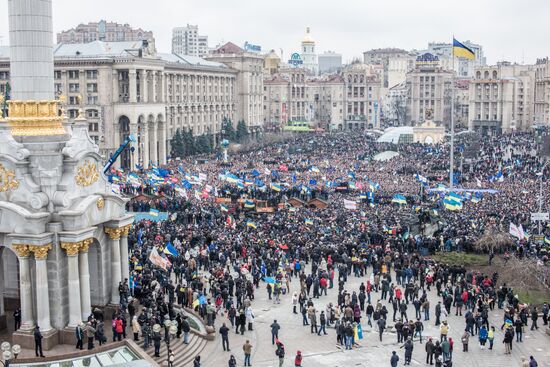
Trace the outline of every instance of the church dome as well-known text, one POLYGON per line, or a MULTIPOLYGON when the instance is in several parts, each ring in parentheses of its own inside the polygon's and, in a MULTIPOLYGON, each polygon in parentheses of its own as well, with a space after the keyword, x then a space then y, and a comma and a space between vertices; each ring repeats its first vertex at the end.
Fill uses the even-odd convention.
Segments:
POLYGON ((306 34, 302 41, 302 44, 315 44, 315 40, 312 37, 310 33, 310 29, 308 26, 306 29, 306 34))

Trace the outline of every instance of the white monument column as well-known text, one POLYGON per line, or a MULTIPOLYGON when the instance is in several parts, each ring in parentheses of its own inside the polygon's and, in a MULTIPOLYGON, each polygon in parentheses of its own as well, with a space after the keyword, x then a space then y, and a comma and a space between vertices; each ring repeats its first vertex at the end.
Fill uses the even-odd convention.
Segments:
POLYGON ((42 332, 48 331, 52 329, 50 321, 50 310, 49 289, 48 282, 47 259, 48 252, 52 247, 51 243, 47 245, 30 245, 29 248, 34 254, 36 266, 35 279, 36 288, 37 320, 37 324, 42 332))
POLYGON ((149 138, 150 140, 149 133, 149 122, 144 122, 141 127, 141 131, 142 157, 142 164, 145 169, 146 169, 150 166, 149 162, 150 158, 149 153, 149 138))
POLYGON ((9 26, 10 62, 10 79, 12 90, 11 100, 22 100, 49 101, 54 100, 54 84, 53 43, 52 0, 8 0, 9 26))
POLYGON ((81 320, 87 320, 87 319, 91 312, 90 278, 88 258, 88 252, 89 246, 93 243, 93 239, 90 238, 83 241, 80 248, 79 259, 79 268, 80 286, 81 320))
POLYGON ((30 252, 27 245, 12 245, 13 250, 17 253, 19 260, 20 286, 21 319, 21 330, 32 330, 35 324, 34 321, 32 297, 31 278, 29 263, 30 252))
POLYGON ((157 144, 158 138, 157 129, 158 123, 151 123, 150 126, 150 154, 153 164, 159 164, 158 160, 157 149, 157 144))
POLYGON ((121 234, 122 230, 119 228, 110 228, 106 227, 105 231, 109 238, 109 246, 111 249, 111 304, 119 304, 120 300, 118 289, 119 283, 122 281, 121 276, 121 266, 120 241, 121 234))
POLYGON ((130 69, 129 72, 129 102, 132 103, 136 103, 137 101, 137 77, 136 70, 134 69, 130 69))
POLYGON ((129 279, 129 261, 128 240, 128 236, 131 225, 128 225, 121 228, 120 248, 121 266, 122 264, 121 276, 122 280, 129 279))
POLYGON ((68 262, 68 285, 69 307, 69 320, 68 327, 77 327, 81 322, 81 302, 80 287, 78 254, 81 242, 69 243, 61 243, 61 247, 66 251, 68 262))
POLYGON ((160 136, 160 140, 159 155, 160 155, 159 159, 159 163, 162 165, 166 164, 166 123, 164 122, 159 122, 160 136))

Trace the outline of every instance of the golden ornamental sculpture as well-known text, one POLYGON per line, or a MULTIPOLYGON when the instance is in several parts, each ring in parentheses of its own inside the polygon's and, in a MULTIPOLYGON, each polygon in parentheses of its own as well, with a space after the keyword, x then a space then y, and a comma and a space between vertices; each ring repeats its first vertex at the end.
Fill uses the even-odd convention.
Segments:
POLYGON ((63 117, 58 114, 58 100, 48 101, 22 101, 12 100, 8 101, 9 109, 9 115, 6 119, 11 128, 11 132, 13 136, 39 136, 62 135, 67 134, 62 125, 63 117))
POLYGON ((19 181, 15 179, 15 171, 13 170, 6 169, 3 164, 0 163, 0 192, 4 192, 12 190, 16 190, 19 186, 19 181))
POLYGON ((122 236, 127 237, 132 226, 130 223, 129 225, 127 225, 121 228, 122 232, 122 236))
POLYGON ((96 163, 91 161, 86 160, 77 168, 77 172, 75 176, 75 181, 77 185, 85 187, 97 182, 99 178, 99 174, 96 163))
POLYGON ((46 245, 29 245, 29 250, 33 252, 36 259, 46 259, 49 251, 52 247, 51 243, 46 245))
POLYGON ((104 208, 105 202, 103 198, 99 198, 96 203, 97 208, 100 210, 102 210, 104 208))
POLYGON ((61 242, 60 247, 66 251, 68 256, 76 256, 78 253, 83 241, 79 241, 81 242, 73 242, 75 243, 67 242, 61 242))
POLYGON ((106 227, 105 230, 105 232, 111 240, 116 240, 120 239, 122 233, 122 229, 120 228, 112 228, 106 227))
POLYGON ((89 248, 89 247, 93 242, 93 238, 89 238, 82 241, 81 242, 80 251, 83 252, 87 252, 89 248))
POLYGON ((28 245, 20 244, 14 244, 13 243, 12 248, 16 253, 19 257, 29 257, 30 253, 29 247, 28 245))

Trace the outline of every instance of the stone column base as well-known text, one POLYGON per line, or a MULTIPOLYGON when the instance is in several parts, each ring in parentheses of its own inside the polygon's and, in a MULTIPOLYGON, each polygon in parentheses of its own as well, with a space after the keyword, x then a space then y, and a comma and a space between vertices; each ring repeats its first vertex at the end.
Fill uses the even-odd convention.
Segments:
MULTIPOLYGON (((35 346, 34 339, 34 329, 29 331, 21 330, 15 331, 12 337, 14 344, 19 344, 22 348, 34 350, 35 346)), ((42 347, 44 351, 50 350, 51 349, 59 344, 59 333, 55 328, 46 332, 42 332, 43 337, 42 342, 42 347)))
POLYGON ((59 330, 59 334, 58 341, 59 339, 59 344, 67 344, 69 345, 74 344, 76 347, 76 331, 75 333, 76 328, 74 327, 68 327, 68 326, 63 329, 59 330))

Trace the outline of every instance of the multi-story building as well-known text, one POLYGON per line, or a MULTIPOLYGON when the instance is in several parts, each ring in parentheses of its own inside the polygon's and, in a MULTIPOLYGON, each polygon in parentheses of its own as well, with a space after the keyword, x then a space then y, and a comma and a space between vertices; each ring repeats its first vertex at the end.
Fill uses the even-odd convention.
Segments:
POLYGON ((390 88, 386 94, 382 98, 382 109, 381 113, 382 127, 397 126, 401 126, 405 125, 407 112, 407 98, 408 96, 407 85, 405 81, 390 88))
POLYGON ((362 130, 370 128, 376 128, 380 126, 380 113, 381 89, 382 89, 380 76, 372 66, 359 63, 355 63, 344 68, 342 75, 344 82, 344 130, 362 130))
MULTIPOLYGON (((87 44, 63 44, 55 47, 54 60, 55 64, 54 79, 55 93, 66 96, 65 109, 69 120, 76 118, 81 109, 89 124, 89 134, 99 145, 101 154, 106 157, 115 151, 128 135, 133 134, 137 140, 133 145, 134 149, 125 151, 117 165, 127 168, 137 165, 164 164, 170 152, 170 142, 177 129, 190 129, 195 135, 210 134, 215 141, 219 142, 221 123, 224 117, 236 120, 238 99, 246 99, 245 95, 237 93, 237 80, 242 77, 240 72, 220 63, 181 55, 156 53, 141 42, 121 42, 107 43, 97 41, 87 44)), ((9 77, 9 51, 0 47, 0 89, 4 89, 9 77)))
POLYGON ((307 122, 310 126, 330 130, 343 129, 343 94, 344 86, 343 79, 338 75, 331 75, 320 78, 312 77, 307 69, 301 68, 292 68, 264 80, 264 114, 265 124, 271 130, 280 130, 288 121, 301 122, 307 122))
POLYGON ((267 75, 271 75, 275 74, 279 71, 281 63, 281 59, 274 50, 272 50, 265 56, 264 61, 264 74, 267 75))
POLYGON ((407 72, 413 70, 415 66, 415 59, 412 55, 408 56, 403 56, 399 55, 396 57, 391 57, 388 59, 387 76, 388 83, 387 84, 387 88, 392 88, 401 84, 405 82, 407 72))
POLYGON ((331 74, 339 72, 342 68, 342 55, 332 51, 328 51, 318 55, 319 73, 320 75, 325 74, 331 74))
POLYGON ((475 59, 471 60, 464 58, 455 58, 453 63, 453 48, 451 43, 440 43, 432 42, 428 44, 428 48, 426 52, 436 55, 439 57, 443 67, 448 70, 452 70, 454 64, 454 70, 458 77, 473 77, 475 68, 487 65, 486 64, 486 59, 483 52, 483 47, 468 40, 462 43, 475 53, 475 59))
POLYGON ((319 66, 318 64, 318 60, 315 48, 315 41, 312 37, 310 33, 310 29, 308 26, 306 29, 306 34, 303 39, 301 43, 301 57, 303 61, 303 67, 310 71, 313 75, 317 75, 319 66))
POLYGON ((172 33, 172 53, 176 54, 200 57, 204 57, 208 52, 208 37, 199 35, 198 25, 188 25, 186 26, 173 28, 172 33))
POLYGON ((452 89, 453 73, 440 67, 439 58, 431 54, 427 53, 418 57, 415 63, 415 69, 407 73, 406 78, 406 88, 408 93, 407 104, 407 123, 413 125, 417 125, 425 120, 426 113, 430 111, 431 119, 437 124, 443 124, 447 126, 450 122, 450 118, 452 98, 452 89))
POLYGON ((237 97, 235 101, 236 105, 235 117, 236 121, 244 121, 248 129, 250 134, 254 135, 262 131, 264 118, 263 115, 263 83, 264 57, 256 53, 245 52, 242 48, 230 42, 224 45, 211 52, 205 59, 226 65, 237 72, 237 77, 235 83, 235 92, 237 97))
POLYGON ((534 100, 534 123, 541 125, 550 125, 550 61, 547 57, 542 59, 538 59, 535 65, 535 84, 536 82, 534 100))
POLYGON ((95 41, 116 42, 126 42, 147 40, 154 48, 155 40, 151 31, 145 31, 140 28, 135 29, 127 24, 120 24, 113 22, 108 22, 103 19, 98 22, 91 22, 87 24, 79 24, 77 27, 57 33, 57 43, 87 43, 95 41))
POLYGON ((534 119, 536 68, 531 65, 519 65, 506 62, 501 62, 496 65, 476 68, 474 76, 470 83, 469 90, 469 129, 479 131, 483 134, 497 134, 515 129, 523 130, 531 126, 534 119))
POLYGON ((380 65, 384 68, 381 77, 382 88, 388 88, 394 86, 390 85, 389 74, 389 70, 390 60, 403 59, 410 60, 410 54, 408 51, 396 48, 383 48, 381 49, 375 49, 367 51, 363 53, 364 63, 370 65, 380 65))

